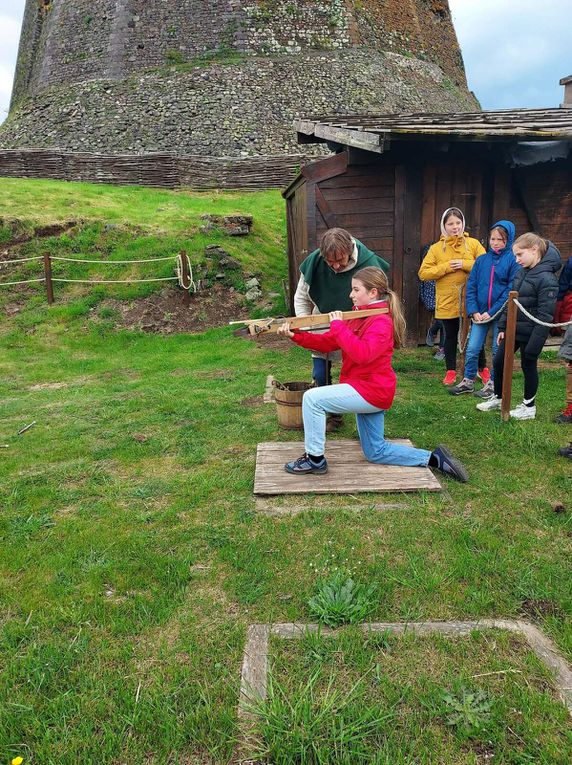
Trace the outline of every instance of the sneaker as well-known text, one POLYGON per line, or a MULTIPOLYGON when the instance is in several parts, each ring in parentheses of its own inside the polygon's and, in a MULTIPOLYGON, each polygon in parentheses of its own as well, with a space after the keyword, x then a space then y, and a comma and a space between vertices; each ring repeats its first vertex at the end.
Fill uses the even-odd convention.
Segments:
POLYGON ((305 452, 301 457, 294 461, 286 463, 284 467, 286 471, 291 474, 323 474, 328 472, 328 467, 326 459, 324 458, 318 463, 314 463, 305 452))
POLYGON ((438 463, 436 468, 450 477, 462 482, 467 482, 468 478, 468 474, 465 468, 459 460, 455 458, 445 446, 440 445, 431 453, 438 463))
POLYGON ((560 414, 556 416, 555 421, 560 424, 572 424, 572 404, 568 404, 566 408, 560 414))
POLYGON ((479 390, 473 392, 473 395, 479 398, 486 399, 491 398, 494 394, 494 384, 492 380, 490 380, 479 390))
POLYGON ((558 451, 559 455, 572 459, 572 442, 570 442, 570 444, 566 447, 562 447, 558 449, 558 451))
POLYGON ((485 367, 484 368, 477 371, 477 377, 486 385, 489 381, 491 378, 491 376, 489 368, 485 367))
POLYGON ((436 360, 444 360, 445 356, 445 353, 443 348, 439 348, 437 352, 434 354, 433 358, 436 360))
POLYGON ((454 384, 456 380, 456 371, 454 370, 448 370, 445 376, 442 381, 444 385, 445 385, 449 386, 454 384))
POLYGON ((481 411, 489 411, 501 408, 502 399, 496 396, 493 391, 493 396, 478 404, 477 404, 476 408, 481 411))
POLYGON ((426 339, 426 345, 429 347, 433 347, 435 344, 435 334, 431 331, 431 327, 427 330, 426 339))
POLYGON ((535 419, 536 413, 536 406, 528 406, 524 403, 520 403, 515 409, 509 411, 509 413, 512 418, 520 420, 535 419))
POLYGON ((451 395, 460 395, 466 393, 470 393, 474 392, 474 381, 468 378, 463 378, 460 383, 448 389, 451 395))

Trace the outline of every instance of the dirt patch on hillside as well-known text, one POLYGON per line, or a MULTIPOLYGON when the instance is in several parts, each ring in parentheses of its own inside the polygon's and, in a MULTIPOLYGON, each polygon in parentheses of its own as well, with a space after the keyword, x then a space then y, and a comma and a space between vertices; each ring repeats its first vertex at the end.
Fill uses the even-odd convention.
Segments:
POLYGON ((229 321, 248 318, 248 309, 244 304, 244 298, 241 294, 221 285, 215 285, 207 291, 191 295, 190 304, 185 304, 183 290, 168 288, 144 298, 127 301, 107 299, 94 308, 92 313, 95 320, 103 321, 110 318, 117 329, 138 330, 151 333, 169 334, 183 332, 198 333, 214 327, 226 326, 229 321))

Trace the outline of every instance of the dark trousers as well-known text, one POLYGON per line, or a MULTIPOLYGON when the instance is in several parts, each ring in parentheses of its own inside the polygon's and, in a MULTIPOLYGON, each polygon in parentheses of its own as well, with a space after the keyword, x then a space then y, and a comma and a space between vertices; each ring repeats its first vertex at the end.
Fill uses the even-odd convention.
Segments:
MULTIPOLYGON (((440 319, 444 328, 445 336, 444 348, 446 368, 448 370, 456 370, 457 352, 458 336, 460 324, 460 317, 450 319, 440 319)), ((480 370, 486 367, 486 356, 484 347, 480 350, 478 362, 478 369, 480 370)))
POLYGON ((313 366, 312 373, 313 378, 317 387, 321 387, 327 385, 331 385, 332 381, 331 370, 332 362, 323 358, 313 357, 312 362, 313 366))
POLYGON ((437 341, 437 345, 441 348, 444 344, 444 337, 445 333, 443 325, 442 320, 434 318, 431 326, 429 331, 433 336, 436 340, 438 334, 440 339, 437 341))
MULTIPOLYGON (((533 399, 536 395, 538 388, 538 383, 537 356, 526 356, 525 351, 527 341, 515 341, 515 351, 520 350, 520 356, 521 366, 524 376, 524 399, 529 400, 533 399)), ((502 390, 504 366, 505 340, 503 339, 499 346, 493 362, 494 366, 494 391, 496 396, 500 398, 502 395, 502 390)))

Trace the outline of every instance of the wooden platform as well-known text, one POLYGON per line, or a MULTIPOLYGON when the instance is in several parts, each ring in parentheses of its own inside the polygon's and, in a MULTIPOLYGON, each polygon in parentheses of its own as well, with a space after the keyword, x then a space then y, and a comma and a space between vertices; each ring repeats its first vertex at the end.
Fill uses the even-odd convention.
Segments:
MULTIPOLYGON (((363 455, 359 441, 355 440, 332 440, 327 443, 328 474, 300 476, 288 474, 284 469, 284 464, 301 456, 304 450, 303 442, 266 442, 258 444, 254 485, 254 495, 264 495, 319 493, 353 494, 361 492, 392 492, 439 491, 443 488, 429 468, 370 464, 363 455)), ((392 442, 413 445, 410 440, 404 439, 396 439, 392 442)))

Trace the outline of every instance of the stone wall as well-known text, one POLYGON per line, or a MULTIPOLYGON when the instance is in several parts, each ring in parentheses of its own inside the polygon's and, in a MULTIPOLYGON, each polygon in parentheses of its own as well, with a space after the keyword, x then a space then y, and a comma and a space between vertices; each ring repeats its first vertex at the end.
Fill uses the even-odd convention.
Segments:
POLYGON ((248 156, 299 153, 293 126, 294 118, 315 114, 372 113, 415 110, 442 111, 475 108, 468 94, 451 86, 436 65, 396 54, 381 54, 356 49, 273 58, 266 57, 248 58, 236 64, 215 64, 188 72, 152 72, 114 82, 98 80, 69 86, 65 89, 51 88, 21 106, 0 129, 0 148, 38 147, 110 153, 170 151, 211 156, 248 156))
POLYGON ((27 0, 12 105, 48 87, 97 79, 116 79, 138 72, 171 64, 191 63, 205 53, 297 54, 312 50, 324 51, 363 47, 415 55, 437 63, 455 84, 466 87, 462 62, 446 0, 145 0, 27 0))
MULTIPOLYGON (((463 111, 478 108, 474 98, 469 94, 447 0, 144 0, 27 0, 10 115, 0 129, 0 149, 36 148, 108 154, 146 154, 160 152, 209 157, 245 157, 299 154, 292 122, 302 116, 410 111, 463 111)), ((313 146, 308 153, 320 154, 324 148, 313 146)))

